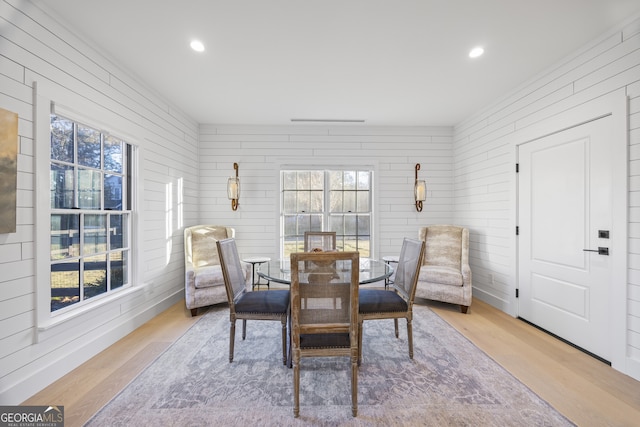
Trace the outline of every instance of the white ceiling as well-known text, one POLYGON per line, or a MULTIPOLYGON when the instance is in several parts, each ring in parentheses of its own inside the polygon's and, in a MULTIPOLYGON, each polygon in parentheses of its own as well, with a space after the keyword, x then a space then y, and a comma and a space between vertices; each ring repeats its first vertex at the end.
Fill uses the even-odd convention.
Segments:
POLYGON ((332 119, 363 119, 368 125, 455 125, 617 26, 640 13, 640 0, 229 0, 33 0, 56 15, 57 19, 115 60, 200 123, 235 124, 289 124, 292 118, 332 119), (207 48, 201 55, 189 49, 190 39, 199 38, 207 48), (476 45, 484 46, 486 54, 472 61, 467 54, 476 45))

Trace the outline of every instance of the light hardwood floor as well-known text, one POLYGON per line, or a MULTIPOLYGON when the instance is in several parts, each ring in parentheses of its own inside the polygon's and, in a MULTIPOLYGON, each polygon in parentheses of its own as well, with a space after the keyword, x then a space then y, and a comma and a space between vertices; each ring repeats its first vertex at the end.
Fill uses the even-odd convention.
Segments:
MULTIPOLYGON (((416 304, 427 304, 439 315, 531 389, 579 426, 640 426, 640 382, 618 372, 601 362, 519 320, 513 318, 478 300, 474 300, 468 314, 463 316, 455 306, 419 300, 416 304)), ((64 405, 66 427, 80 426, 130 382, 146 366, 186 331, 196 321, 181 301, 70 373, 24 402, 23 405, 64 405)))

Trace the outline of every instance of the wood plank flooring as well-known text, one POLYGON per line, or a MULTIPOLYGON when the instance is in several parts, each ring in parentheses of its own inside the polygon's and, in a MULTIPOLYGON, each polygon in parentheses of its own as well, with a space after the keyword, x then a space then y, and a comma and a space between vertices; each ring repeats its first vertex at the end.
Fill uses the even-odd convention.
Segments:
MULTIPOLYGON (((474 300, 468 315, 461 314, 457 306, 419 300, 416 304, 427 304, 439 315, 531 389, 579 426, 638 426, 640 422, 640 382, 618 372, 601 362, 519 320, 513 318, 478 300, 474 300)), ((69 427, 80 426, 130 382, 143 369, 188 329, 196 321, 185 307, 183 302, 179 302, 84 364, 24 402, 23 405, 42 405, 57 404, 65 406, 65 425, 69 427)), ((401 333, 407 333, 402 326, 401 333)))
POLYGON ((640 382, 620 373, 604 363, 520 320, 515 319, 483 302, 474 299, 469 315, 463 316, 453 306, 429 302, 432 309, 518 379, 579 426, 640 426, 640 382))

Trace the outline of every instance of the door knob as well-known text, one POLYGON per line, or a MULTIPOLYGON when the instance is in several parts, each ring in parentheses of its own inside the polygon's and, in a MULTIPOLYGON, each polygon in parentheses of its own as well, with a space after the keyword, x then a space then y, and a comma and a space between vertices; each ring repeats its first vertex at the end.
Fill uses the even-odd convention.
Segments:
POLYGON ((583 249, 583 251, 590 252, 596 252, 600 255, 609 255, 609 248, 605 247, 598 247, 598 249, 597 250, 591 249, 583 249))

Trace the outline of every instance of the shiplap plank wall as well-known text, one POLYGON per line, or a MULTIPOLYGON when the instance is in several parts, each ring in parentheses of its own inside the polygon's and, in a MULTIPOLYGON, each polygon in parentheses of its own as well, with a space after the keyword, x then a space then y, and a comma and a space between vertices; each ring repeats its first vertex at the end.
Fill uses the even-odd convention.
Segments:
POLYGON ((210 124, 200 126, 200 164, 201 172, 200 209, 202 222, 235 227, 240 256, 263 256, 278 257, 279 217, 279 172, 281 165, 335 166, 371 165, 375 167, 375 217, 377 222, 375 248, 375 256, 394 255, 399 252, 403 236, 417 238, 419 226, 450 221, 452 209, 452 149, 452 127, 394 127, 292 125, 288 126, 227 126, 210 124), (226 195, 226 179, 234 174, 232 164, 238 162, 241 185, 240 205, 237 211, 232 211, 226 195), (422 213, 416 212, 413 196, 416 163, 421 163, 420 178, 426 180, 428 185, 428 198, 422 213))
POLYGON ((557 114, 616 90, 624 89, 629 99, 629 204, 628 338, 628 353, 633 360, 640 363, 640 146, 640 29, 640 20, 635 20, 589 45, 488 108, 455 127, 454 156, 454 217, 456 222, 470 227, 470 256, 474 282, 474 294, 511 313, 516 313, 514 299, 516 280, 512 273, 517 258, 514 245, 515 221, 513 210, 515 203, 511 189, 515 179, 513 145, 509 143, 509 135, 557 114))
POLYGON ((19 136, 17 212, 17 233, 0 235, 0 404, 17 404, 55 379, 119 338, 181 297, 184 287, 182 226, 194 224, 198 217, 198 124, 125 72, 30 2, 14 0, 2 0, 0 4, 0 107, 19 113, 19 136), (140 147, 140 162, 143 193, 140 200, 142 258, 134 261, 141 269, 140 280, 147 284, 147 291, 136 294, 135 298, 105 306, 95 311, 91 322, 80 324, 69 321, 67 332, 43 343, 35 344, 35 248, 36 242, 34 204, 35 197, 34 158, 36 154, 33 126, 33 81, 43 82, 100 105, 120 119, 116 128, 106 130, 140 136, 134 143, 140 147), (167 211, 173 212, 169 224, 167 211))
MULTIPOLYGON (((369 164, 376 167, 377 257, 398 253, 402 236, 416 236, 418 226, 454 220, 471 228, 471 260, 476 290, 507 302, 515 284, 510 272, 515 259, 511 224, 513 164, 503 136, 578 104, 623 86, 630 98, 630 120, 629 328, 630 354, 638 360, 640 344, 640 21, 629 24, 623 31, 614 32, 455 128, 375 128, 364 126, 292 126, 276 127, 197 125, 167 102, 27 1, 0 0, 0 107, 19 113, 18 232, 0 236, 0 404, 15 404, 65 371, 54 364, 67 354, 72 360, 64 369, 99 350, 98 344, 91 348, 92 336, 78 324, 69 329, 72 337, 62 337, 55 353, 33 344, 35 279, 34 274, 35 239, 32 81, 44 79, 101 105, 145 131, 145 138, 136 142, 143 150, 142 242, 145 251, 139 266, 152 291, 125 303, 96 312, 96 324, 106 320, 135 327, 136 312, 161 307, 161 300, 183 290, 182 226, 208 222, 234 226, 238 231, 239 248, 244 255, 277 255, 278 193, 278 167, 283 164, 369 164), (234 161, 239 163, 242 189, 239 211, 232 212, 224 189, 234 161), (412 188, 416 161, 423 165, 419 176, 427 181, 429 201, 419 215, 413 205, 412 188), (35 374, 58 369, 37 379, 35 374), (167 224, 167 211, 172 211, 171 223, 167 224), (495 284, 489 283, 489 275, 495 276, 495 284)), ((107 334, 112 342, 124 331, 120 329, 107 334)))

